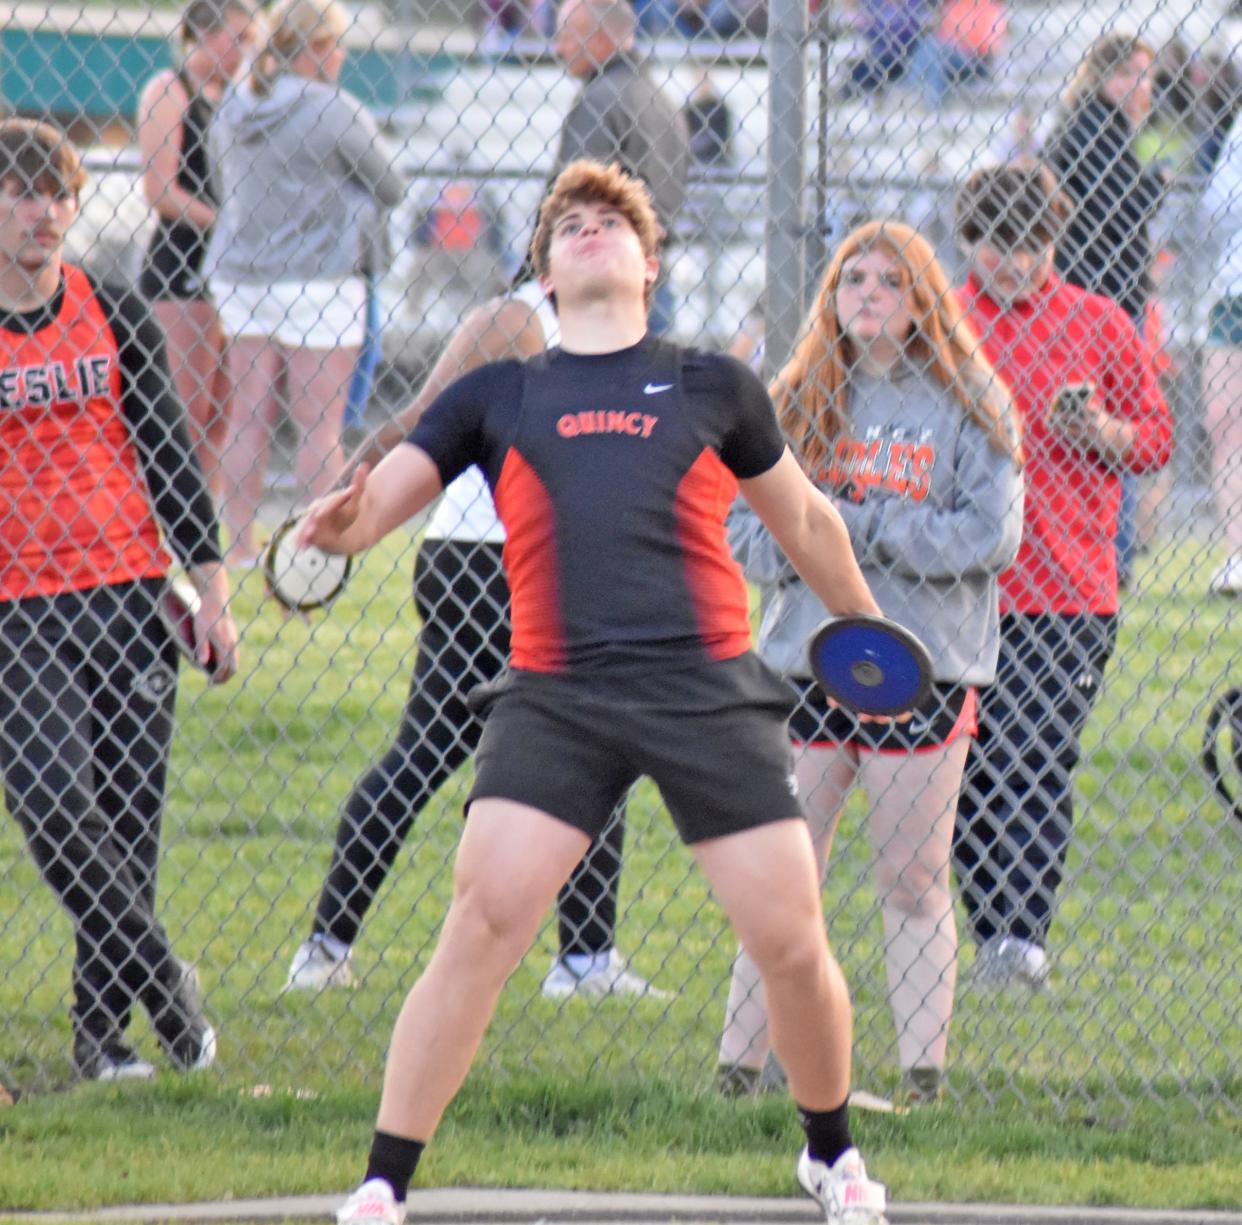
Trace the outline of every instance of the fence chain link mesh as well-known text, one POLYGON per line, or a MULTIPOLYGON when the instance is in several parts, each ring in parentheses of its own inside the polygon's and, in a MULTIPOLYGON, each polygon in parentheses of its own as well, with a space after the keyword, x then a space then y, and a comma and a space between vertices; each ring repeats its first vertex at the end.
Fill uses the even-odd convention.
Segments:
MULTIPOLYGON (((975 170, 1060 149, 1073 222, 1087 228, 1086 266, 1134 317, 1088 336, 1106 380, 1133 377, 1119 350, 1129 326, 1172 416, 1172 458, 1119 481, 1096 452, 1087 486, 1027 488, 1045 526, 1100 506, 1097 560, 1111 555, 1111 499, 1122 497, 1120 616, 1111 659, 1078 640, 1028 643, 1009 730, 1021 723, 1028 756, 998 748, 988 767, 1017 812, 971 881, 951 881, 961 947, 924 891, 951 888, 949 837, 960 759, 943 752, 917 788, 887 758, 867 756, 843 810, 824 884, 830 936, 855 998, 855 1083, 890 1098, 907 1068, 946 1061, 948 1098, 1094 1109, 1175 1094, 1235 1119, 1241 1105, 1238 826, 1199 766, 1208 711, 1240 679, 1238 613, 1242 584, 1242 132, 1235 129, 1242 16, 1219 0, 837 3, 646 0, 628 51, 624 1, 487 0, 478 7, 428 0, 273 8, 197 0, 188 7, 17 4, 7 25, 0 97, 10 114, 50 119, 80 144, 88 173, 67 256, 100 281, 142 290, 168 343, 162 353, 107 313, 80 350, 122 365, 121 381, 91 388, 51 335, 6 314, 4 396, 5 571, 3 764, 14 821, 0 842, 0 1081, 36 1093, 103 1070, 206 1061, 206 1022, 219 1040, 213 1073, 242 1087, 373 1084, 401 997, 429 956, 452 891, 452 864, 478 731, 464 693, 499 673, 509 639, 499 531, 483 481, 468 473, 446 499, 363 557, 336 603, 305 618, 281 614, 255 561, 281 521, 333 485, 369 438, 391 446, 456 370, 555 342, 556 322, 540 292, 517 291, 540 198, 567 152, 617 158, 647 174, 669 233, 654 315, 678 343, 728 350, 771 377, 789 355, 824 271, 843 238, 869 218, 901 219, 926 238, 952 286, 963 287, 972 259, 955 228, 954 199, 975 170), (146 579, 160 570, 141 521, 151 500, 173 544, 201 529, 169 522, 169 502, 207 480, 219 509, 242 657, 239 676, 218 688, 183 663, 173 723, 160 717, 168 657, 146 579), (961 902, 964 884, 1013 916, 1039 891, 1014 863, 1058 828, 1068 851, 1046 944, 1048 978, 1020 958, 985 975, 961 902), (136 425, 166 352, 201 476, 167 471, 176 436, 155 455, 136 425), (1085 144, 1067 140, 1065 98, 1097 38, 1113 31, 1138 39, 1085 86, 1109 131, 1085 144), (54 540, 40 479, 93 493, 54 540), (116 504, 99 467, 104 444, 133 480, 116 504), (1072 770, 1073 825, 1054 792, 1072 770), (117 391, 129 436, 115 435, 117 391)), ((639 782, 603 843, 592 851, 506 992, 482 1058, 490 1073, 646 1075, 713 1092, 736 943, 649 782, 639 782)), ((1063 335, 1034 334, 1038 385, 1009 387, 1026 418, 1028 479, 1056 444, 1043 422, 1059 371, 1075 366, 1063 335)), ((742 998, 729 1058, 754 1065, 764 1047, 761 1001, 742 998)), ((1242 739, 1236 714, 1217 726, 1224 787, 1234 787, 1242 739)), ((884 472, 853 461, 854 486, 874 502, 884 472)), ((854 767, 839 753, 820 786, 848 789, 854 767)), ((1060 624, 1093 622, 1054 602, 1041 611, 1060 624)), ((1011 244, 1039 259, 1043 247, 1028 231, 1011 244)), ((6 179, 4 241, 17 207, 6 179)))

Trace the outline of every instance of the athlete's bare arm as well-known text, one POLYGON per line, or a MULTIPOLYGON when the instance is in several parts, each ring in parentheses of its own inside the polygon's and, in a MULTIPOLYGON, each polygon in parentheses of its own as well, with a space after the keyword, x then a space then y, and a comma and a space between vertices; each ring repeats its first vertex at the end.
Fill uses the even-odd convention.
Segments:
POLYGON ((329 553, 353 555, 369 548, 432 501, 443 489, 436 463, 420 448, 403 442, 391 450, 374 470, 364 463, 355 469, 348 486, 317 499, 304 514, 297 530, 297 542, 301 547, 316 546, 329 553))
POLYGON ((404 440, 436 397, 454 381, 485 363, 513 357, 524 358, 535 356, 545 349, 545 335, 534 310, 524 302, 504 297, 493 299, 469 314, 448 342, 417 395, 409 404, 368 438, 351 460, 347 472, 351 473, 361 463, 376 465, 395 447, 404 440))
POLYGON ((760 476, 739 482, 741 493, 772 534, 794 567, 830 613, 837 615, 864 614, 882 616, 856 560, 843 519, 831 503, 806 476, 787 447, 778 463, 760 476))

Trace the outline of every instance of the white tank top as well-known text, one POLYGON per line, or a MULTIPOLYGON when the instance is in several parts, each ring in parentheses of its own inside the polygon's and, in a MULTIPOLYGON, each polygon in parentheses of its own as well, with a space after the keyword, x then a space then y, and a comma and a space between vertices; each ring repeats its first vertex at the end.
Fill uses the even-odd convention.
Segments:
MULTIPOLYGON (((475 466, 471 466, 454 480, 444 492, 425 532, 425 539, 471 542, 504 543, 504 529, 496 514, 491 495, 481 471, 475 466)), ((509 298, 526 303, 531 307, 542 329, 545 348, 559 345, 560 335, 556 313, 537 280, 530 279, 512 292, 509 298)))

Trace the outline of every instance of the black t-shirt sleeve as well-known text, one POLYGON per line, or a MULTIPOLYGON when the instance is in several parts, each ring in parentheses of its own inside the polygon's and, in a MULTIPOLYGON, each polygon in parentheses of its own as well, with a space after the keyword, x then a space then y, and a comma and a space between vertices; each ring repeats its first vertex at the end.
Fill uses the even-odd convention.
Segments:
POLYGON ((134 441, 155 512, 178 559, 186 565, 216 562, 222 558, 216 513, 191 441, 184 407, 176 391, 169 368, 163 333, 151 316, 144 301, 129 290, 107 285, 94 285, 96 295, 117 342, 122 383, 121 410, 134 441))
POLYGON ((488 434, 484 427, 489 413, 510 408, 516 412, 522 391, 521 365, 513 360, 487 364, 463 376, 440 393, 416 424, 405 441, 425 451, 437 466, 444 487, 474 463, 486 469, 488 434))
POLYGON ((720 458, 740 481, 756 477, 771 469, 780 459, 785 447, 773 405, 761 381, 745 364, 729 356, 713 355, 704 358, 698 372, 687 371, 687 392, 699 381, 720 401, 718 411, 723 412, 730 424, 723 433, 720 446, 720 458))

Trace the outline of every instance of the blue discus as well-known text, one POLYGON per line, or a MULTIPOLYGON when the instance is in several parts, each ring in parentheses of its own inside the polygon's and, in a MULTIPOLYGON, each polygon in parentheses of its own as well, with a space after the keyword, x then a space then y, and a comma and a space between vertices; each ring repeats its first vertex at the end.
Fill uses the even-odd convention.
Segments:
POLYGON ((907 712, 927 699, 931 683, 931 661, 925 646, 913 633, 894 622, 881 617, 858 615, 828 619, 814 634, 809 645, 810 666, 816 679, 832 701, 861 715, 890 716, 907 712))

